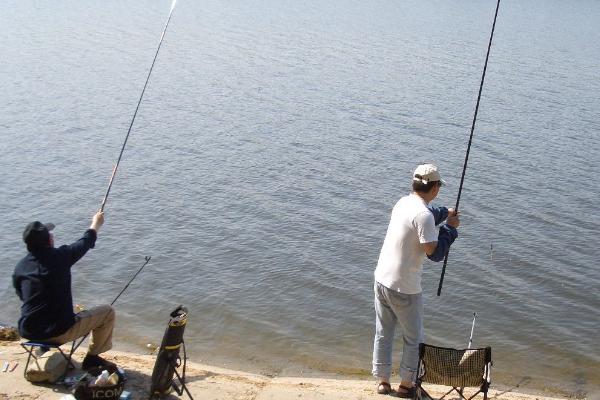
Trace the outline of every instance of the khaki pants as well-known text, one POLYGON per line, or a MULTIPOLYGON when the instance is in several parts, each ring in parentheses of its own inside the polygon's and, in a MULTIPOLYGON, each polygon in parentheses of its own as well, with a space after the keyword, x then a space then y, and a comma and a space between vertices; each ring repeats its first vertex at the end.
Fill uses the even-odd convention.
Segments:
POLYGON ((75 323, 67 331, 60 335, 46 340, 45 341, 62 344, 70 342, 87 334, 91 331, 92 335, 89 343, 88 354, 97 355, 106 351, 112 348, 112 336, 115 319, 115 313, 113 308, 109 305, 101 305, 90 309, 82 311, 75 315, 75 323))

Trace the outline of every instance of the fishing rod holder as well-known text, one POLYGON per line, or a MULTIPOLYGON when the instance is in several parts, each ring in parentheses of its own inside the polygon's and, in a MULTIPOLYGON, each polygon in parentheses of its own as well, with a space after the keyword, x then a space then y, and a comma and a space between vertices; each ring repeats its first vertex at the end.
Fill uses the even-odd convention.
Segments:
POLYGON ((150 396, 150 400, 157 399, 173 390, 178 394, 181 395, 185 392, 191 400, 194 400, 185 383, 186 373, 187 355, 183 338, 186 325, 188 312, 186 307, 179 305, 170 315, 170 319, 162 340, 152 374, 150 396), (180 350, 183 350, 183 360, 181 359, 180 350), (178 371, 181 367, 181 373, 178 371))

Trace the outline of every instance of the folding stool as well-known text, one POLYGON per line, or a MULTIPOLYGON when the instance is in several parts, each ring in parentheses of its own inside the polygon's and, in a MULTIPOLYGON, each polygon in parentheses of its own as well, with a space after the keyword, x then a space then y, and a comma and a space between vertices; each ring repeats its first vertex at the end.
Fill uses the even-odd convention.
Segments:
POLYGON ((38 363, 38 357, 34 353, 37 348, 41 349, 43 354, 51 348, 57 349, 67 362, 64 373, 60 376, 59 380, 65 377, 69 369, 74 369, 75 367, 72 361, 72 356, 76 348, 76 341, 73 341, 70 345, 70 349, 68 353, 63 352, 61 348, 62 344, 51 343, 36 341, 28 341, 20 344, 25 350, 28 354, 27 361, 24 370, 24 376, 26 377, 28 366, 32 358, 33 358, 39 368, 41 369, 38 363))

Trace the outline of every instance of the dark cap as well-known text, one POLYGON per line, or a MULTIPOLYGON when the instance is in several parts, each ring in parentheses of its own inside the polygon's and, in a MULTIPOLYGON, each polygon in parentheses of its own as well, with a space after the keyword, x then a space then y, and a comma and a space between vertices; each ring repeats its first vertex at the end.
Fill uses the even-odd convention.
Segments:
POLYGON ((40 221, 35 221, 28 224, 25 229, 23 233, 23 240, 27 245, 28 249, 48 247, 49 241, 50 236, 49 232, 55 228, 55 225, 51 223, 42 224, 40 221))

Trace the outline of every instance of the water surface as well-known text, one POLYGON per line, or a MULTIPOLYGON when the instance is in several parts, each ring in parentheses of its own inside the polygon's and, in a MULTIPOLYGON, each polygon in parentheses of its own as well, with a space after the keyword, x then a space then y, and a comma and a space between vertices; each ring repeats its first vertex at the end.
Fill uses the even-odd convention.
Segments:
MULTIPOLYGON (((179 1, 106 206, 106 221, 96 248, 74 267, 74 298, 87 306, 112 300, 148 255, 153 260, 118 301, 117 348, 140 350, 148 342, 159 342, 171 309, 182 303, 191 309, 186 339, 191 359, 280 374, 297 374, 307 369, 367 374, 370 369, 373 329, 372 276, 393 204, 409 190, 411 169, 420 162, 436 162, 449 184, 441 193, 437 204, 454 204, 495 5, 492 1, 268 1, 179 1)), ((463 215, 460 237, 452 249, 442 296, 435 296, 441 264, 425 263, 426 341, 443 346, 466 346, 473 312, 478 312, 474 346, 493 346, 495 384, 581 395, 600 390, 599 316, 598 228, 599 112, 600 3, 590 1, 503 1, 501 7, 461 203, 463 215)), ((0 15, 2 49, 0 119, 2 229, 0 239, 5 274, 0 278, 1 321, 17 321, 19 305, 9 278, 15 263, 24 255, 20 232, 31 219, 56 222, 56 242, 75 241, 98 209, 149 68, 170 5, 168 1, 49 2, 8 1, 0 15)))

